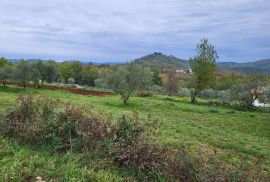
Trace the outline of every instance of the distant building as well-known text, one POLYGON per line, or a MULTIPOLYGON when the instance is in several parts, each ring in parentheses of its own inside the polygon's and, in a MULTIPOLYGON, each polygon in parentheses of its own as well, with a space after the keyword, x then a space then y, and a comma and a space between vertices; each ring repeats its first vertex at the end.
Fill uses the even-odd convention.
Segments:
POLYGON ((192 73, 192 70, 190 69, 180 69, 176 70, 176 73, 181 73, 188 74, 192 73))

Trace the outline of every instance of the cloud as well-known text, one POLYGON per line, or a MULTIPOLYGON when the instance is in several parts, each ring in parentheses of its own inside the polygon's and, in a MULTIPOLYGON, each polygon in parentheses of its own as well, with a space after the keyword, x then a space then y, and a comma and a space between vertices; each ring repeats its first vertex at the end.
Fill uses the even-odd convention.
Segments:
POLYGON ((195 54, 195 47, 200 38, 207 37, 216 47, 220 56, 220 61, 250 61, 270 57, 270 38, 269 34, 270 28, 270 2, 266 0, 259 0, 255 2, 251 0, 236 0, 232 1, 222 0, 217 1, 211 0, 198 1, 180 0, 108 0, 56 0, 52 1, 42 0, 37 1, 33 0, 0 0, 0 37, 1 47, 0 52, 1 56, 24 58, 52 58, 61 60, 66 59, 76 59, 102 61, 115 60, 124 61, 133 59, 155 51, 176 55, 181 58, 188 58, 195 54))

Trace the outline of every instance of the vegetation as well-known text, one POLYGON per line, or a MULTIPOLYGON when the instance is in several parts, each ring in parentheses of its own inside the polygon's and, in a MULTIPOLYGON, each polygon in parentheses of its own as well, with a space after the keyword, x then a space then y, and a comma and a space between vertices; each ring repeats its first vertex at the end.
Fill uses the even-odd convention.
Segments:
POLYGON ((188 69, 189 67, 188 61, 174 57, 175 56, 168 56, 161 53, 155 52, 155 53, 148 55, 138 59, 134 60, 135 63, 155 69, 168 69, 172 68, 179 69, 188 69))
POLYGON ((104 65, 84 64, 79 61, 58 63, 51 60, 46 62, 39 60, 29 61, 21 60, 13 64, 4 58, 0 58, 0 79, 3 85, 0 90, 0 179, 6 181, 164 181, 270 181, 270 158, 269 147, 270 137, 269 108, 263 107, 254 107, 254 103, 266 106, 270 101, 270 79, 264 75, 243 75, 230 72, 216 72, 216 61, 218 57, 214 47, 205 38, 197 46, 197 55, 189 60, 193 72, 174 65, 175 58, 157 53, 134 62, 121 65, 104 65), (154 66, 163 58, 175 67, 154 66), (189 104, 189 96, 193 102, 197 104, 189 104), (119 95, 122 100, 124 104, 119 103, 119 95), (152 60, 151 64, 144 64, 152 60))
POLYGON ((151 74, 149 70, 139 65, 133 63, 129 63, 121 66, 117 66, 112 69, 105 69, 101 70, 100 75, 100 79, 103 84, 108 88, 112 89, 115 92, 121 95, 121 98, 124 104, 127 104, 127 102, 129 98, 134 92, 139 91, 145 89, 150 86, 152 79, 152 78, 151 74))
POLYGON ((202 39, 200 43, 197 46, 197 56, 189 60, 193 73, 192 88, 194 89, 191 94, 191 102, 194 103, 196 102, 196 98, 197 94, 203 90, 212 86, 215 80, 215 63, 218 56, 213 45, 209 44, 207 39, 202 39))
MULTIPOLYGON (((3 111, 10 107, 16 97, 17 93, 26 94, 46 95, 50 97, 59 99, 58 104, 53 104, 54 112, 66 124, 57 126, 67 130, 72 129, 72 121, 79 121, 78 117, 82 111, 75 109, 82 106, 92 116, 100 116, 102 121, 108 122, 107 117, 113 124, 120 117, 119 126, 123 134, 128 133, 127 137, 132 135, 133 129, 127 130, 132 126, 136 125, 136 121, 147 124, 151 128, 139 124, 134 129, 139 131, 147 129, 143 133, 151 137, 144 140, 154 144, 155 149, 155 143, 161 146, 154 150, 158 151, 164 147, 164 153, 167 145, 181 151, 169 156, 181 155, 169 166, 176 166, 169 169, 162 169, 168 176, 173 175, 175 179, 179 179, 174 175, 188 174, 189 177, 196 176, 190 180, 208 179, 208 181, 214 181, 218 179, 227 179, 231 181, 248 181, 253 179, 259 181, 267 181, 269 177, 269 152, 268 148, 269 138, 269 113, 259 111, 245 112, 219 106, 209 105, 205 101, 199 100, 201 105, 192 105, 185 101, 172 96, 170 100, 163 96, 156 96, 147 98, 133 97, 128 105, 119 105, 118 96, 102 97, 87 97, 61 91, 52 91, 44 89, 22 89, 15 87, 0 87, 1 110, 3 111), (122 114, 140 113, 140 119, 136 120, 137 116, 122 118, 122 114), (76 105, 74 111, 64 109, 69 102, 76 105), (155 132, 150 120, 157 120, 158 127, 155 132), (175 165, 185 164, 186 170, 175 165), (181 169, 177 174, 175 169, 181 169), (148 118, 149 114, 153 117, 148 118)), ((111 150, 113 160, 105 156, 92 156, 75 150, 78 143, 72 135, 72 153, 69 145, 69 132, 63 132, 68 135, 64 138, 66 142, 59 146, 57 142, 41 143, 37 142, 25 144, 26 139, 18 143, 10 139, 1 139, 1 155, 5 158, 0 163, 3 172, 1 175, 7 179, 17 179, 24 180, 30 176, 34 177, 39 176, 46 180, 52 179, 69 181, 72 177, 78 181, 93 179, 98 181, 109 180, 120 181, 126 179, 142 180, 142 176, 149 173, 148 166, 144 172, 137 166, 144 165, 139 162, 132 161, 122 164, 116 157, 115 152, 121 150, 117 148, 111 150), (64 152, 62 146, 67 146, 68 153, 64 152), (55 151, 52 155, 50 151, 55 151), (19 165, 26 166, 23 168, 19 165)), ((37 132, 27 132, 33 139, 46 136, 41 134, 37 132)), ((106 141, 101 151, 105 151, 113 145, 106 141)), ((42 109, 31 119, 38 120, 42 109)), ((42 105, 34 98, 34 108, 42 105)), ((151 179, 161 175, 152 172, 151 179)), ((22 127, 21 130, 38 128, 34 127, 22 127)), ((89 114, 85 113, 82 118, 88 118, 89 114)), ((144 158, 151 154, 142 153, 144 158)), ((12 108, 6 114, 15 112, 12 108)), ((148 152, 153 151, 151 145, 148 152)), ((57 138, 54 134, 48 136, 57 138)), ((45 99, 41 103, 48 103, 45 99)), ((99 128, 94 128, 97 133, 99 128)), ((17 105, 23 105, 16 101, 17 105)), ((51 132, 58 131, 50 129, 51 132)), ((132 150, 137 155, 136 150, 132 150)))
POLYGON ((166 75, 165 77, 164 86, 167 93, 167 95, 171 96, 173 94, 171 93, 176 93, 179 87, 179 79, 177 77, 175 70, 171 69, 167 71, 165 75, 166 75))

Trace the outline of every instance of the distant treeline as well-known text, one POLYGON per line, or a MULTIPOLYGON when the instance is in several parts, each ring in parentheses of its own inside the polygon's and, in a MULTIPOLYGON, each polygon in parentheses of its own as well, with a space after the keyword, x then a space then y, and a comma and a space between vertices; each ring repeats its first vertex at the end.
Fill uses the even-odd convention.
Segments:
POLYGON ((94 86, 94 79, 98 78, 98 74, 100 67, 105 67, 109 65, 95 65, 91 63, 87 64, 83 64, 83 63, 79 61, 67 62, 69 61, 60 62, 56 62, 52 60, 47 61, 37 60, 21 60, 17 62, 11 62, 7 59, 2 57, 0 60, 0 78, 3 85, 4 85, 9 81, 17 82, 24 87, 26 87, 27 83, 30 82, 37 84, 37 86, 42 86, 45 82, 49 83, 56 82, 60 82, 67 83, 72 82, 72 83, 85 85, 94 86))

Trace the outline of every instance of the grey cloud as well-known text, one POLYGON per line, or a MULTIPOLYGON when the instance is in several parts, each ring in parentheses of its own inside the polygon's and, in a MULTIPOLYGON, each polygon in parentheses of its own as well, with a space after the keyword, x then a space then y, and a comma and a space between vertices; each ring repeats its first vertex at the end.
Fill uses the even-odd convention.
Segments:
POLYGON ((203 37, 208 37, 220 53, 220 61, 241 61, 270 57, 269 33, 270 29, 270 2, 266 0, 235 0, 229 2, 225 0, 216 1, 212 0, 196 0, 192 1, 186 0, 113 0, 79 0, 75 1, 69 0, 40 1, 30 0, 0 0, 0 40, 3 45, 1 49, 0 56, 17 57, 48 57, 60 59, 109 60, 118 60, 125 61, 154 51, 158 51, 184 58, 194 56, 196 43, 203 37))

